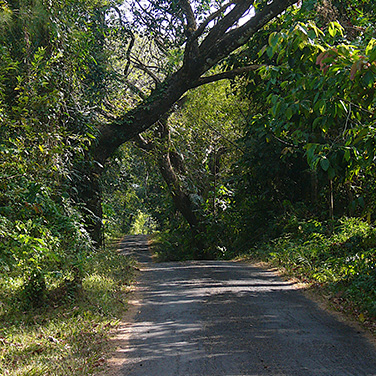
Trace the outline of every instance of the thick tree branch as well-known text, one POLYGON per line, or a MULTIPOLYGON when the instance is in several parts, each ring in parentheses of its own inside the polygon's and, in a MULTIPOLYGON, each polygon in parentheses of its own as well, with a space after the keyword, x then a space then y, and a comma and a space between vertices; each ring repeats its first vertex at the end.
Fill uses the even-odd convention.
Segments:
POLYGON ((196 31, 197 27, 195 16, 193 11, 189 0, 180 0, 180 5, 186 18, 187 24, 187 28, 186 32, 189 36, 190 35, 196 31))
MULTIPOLYGON (((272 0, 260 11, 256 10, 256 15, 243 25, 234 29, 236 24, 247 11, 252 7, 253 1, 245 0, 234 0, 233 8, 227 12, 231 3, 223 10, 225 15, 222 19, 219 11, 215 12, 193 33, 195 42, 187 42, 184 62, 180 69, 161 82, 157 76, 141 63, 137 66, 152 77, 156 86, 149 96, 134 108, 128 111, 109 124, 104 124, 98 128, 98 138, 92 144, 91 152, 94 162, 87 173, 88 178, 83 186, 87 187, 83 194, 89 209, 99 218, 101 217, 98 177, 103 170, 103 165, 119 146, 128 141, 133 139, 159 121, 163 120, 177 101, 190 89, 209 81, 203 75, 223 59, 248 41, 259 30, 268 22, 298 0, 272 0), (219 20, 207 33, 202 44, 195 48, 195 43, 199 43, 199 36, 212 26, 210 22, 216 19, 219 20)), ((179 178, 173 169, 169 153, 165 153, 160 159, 159 163, 166 181, 170 181, 170 187, 175 204, 180 206, 182 212, 196 233, 201 231, 200 221, 190 199, 179 184, 179 178)), ((148 27, 159 32, 159 37, 170 45, 171 25, 170 16, 166 15, 168 26, 163 22, 156 21, 153 12, 149 13, 154 2, 132 0, 131 3, 143 9, 142 14, 136 16, 148 27), (142 4, 149 4, 149 7, 144 8, 142 4)), ((210 78, 211 82, 232 76, 235 72, 216 75, 210 78)), ((99 234, 101 220, 93 222, 93 234, 99 234)), ((175 20, 181 21, 181 9, 177 12, 175 20)), ((131 44, 126 51, 131 51, 131 44)))
POLYGON ((210 31, 202 43, 200 47, 201 51, 205 50, 213 46, 218 40, 220 38, 238 21, 251 6, 254 2, 250 0, 243 0, 236 3, 235 7, 216 24, 210 31))
POLYGON ((231 79, 236 77, 242 74, 257 70, 262 66, 260 65, 250 65, 252 66, 243 67, 224 72, 217 74, 209 76, 201 77, 197 80, 193 82, 191 88, 195 88, 206 84, 218 81, 225 79, 231 79))
POLYGON ((224 34, 217 35, 218 31, 226 29, 224 22, 233 25, 235 14, 240 17, 246 10, 245 4, 249 5, 253 2, 239 1, 241 5, 236 5, 217 25, 221 24, 215 31, 206 38, 217 36, 210 46, 201 44, 194 59, 190 59, 189 64, 184 64, 179 70, 159 84, 146 100, 111 124, 105 125, 99 129, 100 134, 95 145, 93 145, 93 153, 94 159, 103 164, 118 146, 129 140, 133 139, 136 135, 148 129, 166 114, 185 92, 199 84, 200 78, 204 80, 203 74, 224 58, 248 41, 252 35, 262 28, 269 21, 287 9, 291 5, 297 0, 274 0, 243 25, 224 34))
MULTIPOLYGON (((257 12, 250 20, 243 25, 235 29, 217 36, 217 40, 208 39, 209 35, 199 47, 200 56, 204 59, 203 63, 206 70, 210 68, 241 46, 245 44, 250 38, 253 35, 275 17, 282 13, 284 11, 290 6, 297 2, 297 0, 275 0, 264 7, 261 11, 257 12)), ((235 11, 236 7, 232 10, 235 11)))
POLYGON ((180 0, 181 7, 183 11, 187 21, 187 26, 185 32, 188 38, 184 54, 184 64, 189 65, 191 60, 194 60, 194 58, 197 54, 198 48, 198 44, 197 39, 191 39, 191 35, 196 31, 197 27, 196 19, 189 0, 180 0))
POLYGON ((226 4, 221 7, 216 11, 207 17, 200 25, 196 31, 191 37, 192 39, 196 39, 200 37, 204 32, 210 22, 211 22, 224 13, 229 6, 233 5, 236 1, 237 0, 232 0, 234 1, 230 1, 226 4))

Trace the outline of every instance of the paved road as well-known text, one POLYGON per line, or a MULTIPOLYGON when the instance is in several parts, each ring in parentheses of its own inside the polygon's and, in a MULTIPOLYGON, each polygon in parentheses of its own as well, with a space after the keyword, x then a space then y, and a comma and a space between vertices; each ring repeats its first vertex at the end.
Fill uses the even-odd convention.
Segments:
POLYGON ((134 376, 247 376, 271 375, 276 376, 315 376, 376 375, 376 350, 358 331, 337 321, 298 291, 294 283, 282 280, 273 272, 243 263, 214 261, 152 264, 145 242, 145 237, 131 237, 123 244, 127 252, 131 249, 141 262, 141 273, 138 290, 142 298, 140 307, 130 328, 130 339, 126 350, 127 359, 120 374, 134 376))

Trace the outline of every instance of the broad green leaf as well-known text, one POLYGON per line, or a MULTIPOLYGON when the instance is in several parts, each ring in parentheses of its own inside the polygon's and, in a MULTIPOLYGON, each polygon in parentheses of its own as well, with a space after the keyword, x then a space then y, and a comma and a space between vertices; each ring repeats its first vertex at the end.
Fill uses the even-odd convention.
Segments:
POLYGON ((328 31, 331 36, 334 37, 335 37, 336 34, 336 30, 333 24, 333 22, 330 22, 328 27, 328 31))
POLYGON ((374 46, 372 50, 368 56, 369 56, 369 62, 372 63, 376 60, 376 46, 374 46))
POLYGON ((286 117, 289 121, 291 119, 294 113, 293 109, 290 107, 288 107, 286 111, 286 117))
POLYGON ((371 54, 373 50, 376 46, 376 39, 374 38, 372 38, 369 42, 365 50, 366 55, 370 55, 370 52, 371 54))
POLYGON ((274 32, 269 35, 268 42, 271 47, 274 47, 277 43, 279 38, 277 33, 275 32, 274 32))
POLYGON ((338 33, 343 36, 344 29, 343 28, 338 22, 330 22, 328 27, 328 31, 331 36, 334 37, 338 34, 336 33, 338 33))
POLYGON ((267 47, 266 51, 269 58, 272 58, 274 53, 274 52, 273 48, 269 46, 270 47, 267 47))
POLYGON ((330 166, 330 162, 328 158, 324 157, 322 159, 321 157, 320 164, 321 168, 325 171, 329 171, 328 170, 330 166))

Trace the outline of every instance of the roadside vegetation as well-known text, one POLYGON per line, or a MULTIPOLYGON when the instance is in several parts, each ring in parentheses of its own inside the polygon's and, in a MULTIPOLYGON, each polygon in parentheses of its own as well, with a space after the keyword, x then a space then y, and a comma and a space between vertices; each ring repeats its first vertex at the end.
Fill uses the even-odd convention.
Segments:
POLYGON ((243 259, 260 260, 277 267, 287 276, 294 277, 306 284, 307 288, 317 293, 331 304, 335 309, 340 311, 359 322, 375 333, 376 329, 376 229, 363 220, 355 218, 343 218, 337 222, 333 229, 333 223, 323 223, 316 220, 300 220, 296 217, 292 216, 286 224, 283 236, 276 238, 269 242, 262 243, 258 245, 248 253, 239 257, 243 259))
POLYGON ((89 374, 102 365, 109 332, 115 327, 125 303, 133 268, 130 260, 121 257, 110 245, 112 239, 131 233, 154 233, 156 255, 159 260, 230 259, 243 255, 265 259, 322 289, 339 305, 346 301, 361 322, 376 317, 375 275, 376 169, 376 50, 375 5, 369 0, 294 0, 216 1, 199 0, 185 1, 127 1, 128 9, 121 0, 80 0, 58 1, 36 0, 0 1, 0 310, 1 332, 0 372, 6 375, 89 374), (255 13, 268 23, 259 24, 256 17, 242 17, 255 13))
MULTIPOLYGON (((271 262, 322 291, 339 309, 346 310, 362 322, 374 321, 376 317, 375 275, 376 271, 375 212, 375 144, 374 140, 375 112, 376 50, 374 31, 375 8, 368 1, 303 1, 301 8, 281 16, 256 35, 240 52, 229 57, 226 61, 229 67, 259 66, 246 76, 234 81, 226 91, 230 102, 232 94, 237 96, 237 106, 232 106, 232 114, 222 104, 217 86, 212 91, 213 106, 202 100, 198 91, 186 105, 190 114, 181 113, 183 123, 204 124, 203 129, 218 136, 216 149, 217 169, 210 169, 211 149, 196 142, 193 154, 197 157, 205 150, 200 165, 206 167, 206 173, 190 175, 191 167, 181 180, 189 183, 187 189, 193 198, 200 203, 196 212, 201 221, 201 235, 206 241, 201 258, 215 257, 229 259, 242 255, 271 262), (223 120, 216 121, 223 112, 235 121, 228 131, 221 135, 223 120), (219 156, 218 143, 227 150, 219 156), (203 181, 207 189, 201 189, 203 181)), ((157 239, 156 252, 160 260, 197 258, 194 248, 197 244, 189 240, 189 227, 180 224, 164 230, 157 239)), ((187 151, 187 146, 179 146, 179 132, 171 137, 173 145, 187 151)), ((170 119, 171 128, 176 129, 174 119, 170 119)), ((205 97, 210 96, 210 89, 205 88, 205 97)))
POLYGON ((77 285, 73 280, 65 279, 63 283, 57 284, 52 278, 48 278, 41 297, 36 302, 34 298, 35 291, 24 288, 21 278, 2 275, 0 279, 0 342, 1 346, 0 359, 0 375, 38 375, 42 376, 53 375, 90 375, 99 373, 104 367, 109 353, 113 350, 109 340, 127 308, 127 298, 133 278, 133 262, 119 253, 116 246, 118 242, 114 242, 108 249, 99 251, 93 254, 84 263, 82 281, 77 285))

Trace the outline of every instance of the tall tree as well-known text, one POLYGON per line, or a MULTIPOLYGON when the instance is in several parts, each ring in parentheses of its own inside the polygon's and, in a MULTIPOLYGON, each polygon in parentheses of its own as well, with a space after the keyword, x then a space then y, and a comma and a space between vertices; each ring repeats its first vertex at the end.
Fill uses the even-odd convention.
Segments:
POLYGON ((95 37, 95 11, 88 1, 72 1, 65 4, 40 0, 0 1, 0 202, 0 269, 23 277, 30 288, 35 288, 35 298, 43 294, 45 285, 44 276, 48 274, 61 281, 73 274, 79 279, 84 254, 91 249, 90 239, 82 224, 82 217, 72 199, 70 181, 74 173, 74 163, 84 158, 84 150, 88 149, 90 129, 87 124, 92 120, 89 109, 90 96, 82 94, 93 81, 87 73, 94 55, 98 61, 99 51, 91 47, 95 37))
MULTIPOLYGON (((176 71, 169 73, 167 67, 162 67, 167 74, 162 80, 155 79, 156 85, 142 102, 113 121, 100 127, 98 140, 93 149, 93 156, 99 163, 104 163, 111 154, 122 144, 149 128, 159 120, 186 91, 195 87, 244 72, 247 68, 226 73, 222 75, 204 76, 208 71, 219 63, 231 53, 246 43, 250 37, 263 27, 266 23, 286 10, 296 0, 252 1, 246 0, 222 2, 177 0, 173 1, 150 1, 145 3, 133 0, 131 8, 138 28, 145 28, 155 41, 163 41, 163 48, 169 48, 164 54, 171 53, 173 49, 179 49, 183 57, 182 62, 176 71), (153 22, 153 20, 165 20, 165 22, 153 22)), ((146 70, 152 75, 152 68, 137 64, 141 69, 146 70)), ((131 49, 128 55, 132 56, 131 49)))
MULTIPOLYGON (((243 45, 272 19, 279 15, 297 0, 257 0, 253 1, 247 0, 214 1, 180 0, 169 1, 159 0, 147 1, 131 0, 128 11, 122 12, 119 8, 114 8, 122 27, 128 35, 128 43, 123 55, 124 73, 122 80, 134 93, 138 93, 139 99, 134 106, 127 105, 127 110, 116 116, 106 116, 113 119, 99 126, 97 139, 92 148, 92 156, 96 163, 92 173, 91 183, 95 186, 95 175, 101 174, 102 167, 119 146, 147 130, 165 116, 184 93, 191 89, 207 83, 231 77, 255 69, 254 65, 222 73, 210 75, 210 70, 218 65, 233 52, 243 45), (145 91, 129 79, 128 74, 132 68, 142 71, 148 78, 151 84, 145 91), (140 38, 148 41, 150 48, 149 56, 155 57, 145 62, 137 42, 140 38)), ((98 197, 96 189, 87 189, 85 199, 93 213, 100 217, 97 203, 98 197)), ((93 236, 98 238, 98 221, 93 236)))

